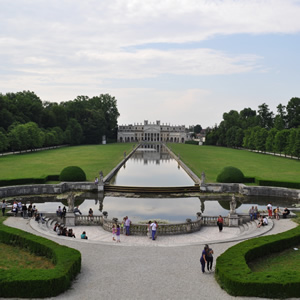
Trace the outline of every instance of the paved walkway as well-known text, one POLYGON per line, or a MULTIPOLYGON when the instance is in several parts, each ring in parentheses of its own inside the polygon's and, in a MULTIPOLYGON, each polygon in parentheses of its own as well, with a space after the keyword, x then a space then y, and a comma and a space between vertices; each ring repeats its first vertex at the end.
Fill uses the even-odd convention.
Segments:
MULTIPOLYGON (((198 240, 195 234, 166 237, 159 237, 157 241, 152 241, 144 237, 121 237, 121 243, 117 244, 111 241, 110 233, 107 233, 107 241, 97 241, 97 235, 101 233, 97 227, 76 228, 76 233, 84 228, 89 236, 88 241, 57 236, 47 233, 47 238, 64 245, 78 249, 82 254, 82 269, 72 286, 66 293, 52 299, 123 299, 220 299, 224 300, 231 299, 258 299, 246 297, 232 297, 222 290, 215 280, 213 272, 202 274, 200 268, 199 259, 204 243, 198 240)), ((221 234, 216 227, 212 228, 206 227, 205 236, 215 242, 212 246, 215 253, 214 258, 238 242, 226 242, 223 238, 235 233, 227 228, 221 234)), ((11 217, 4 224, 15 227, 44 237, 46 233, 35 227, 36 224, 24 219, 11 217)), ((274 227, 267 234, 274 234, 288 230, 297 226, 290 219, 274 221, 274 227)))

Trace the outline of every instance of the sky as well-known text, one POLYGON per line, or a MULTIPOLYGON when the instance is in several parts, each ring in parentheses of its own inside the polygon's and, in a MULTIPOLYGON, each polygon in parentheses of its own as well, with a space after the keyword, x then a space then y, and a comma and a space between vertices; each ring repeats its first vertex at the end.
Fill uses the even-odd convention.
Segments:
POLYGON ((120 115, 118 125, 160 121, 165 124, 189 126, 199 124, 204 128, 221 123, 223 112, 238 111, 248 107, 257 110, 259 105, 266 103, 275 114, 278 103, 286 106, 291 97, 300 97, 300 0, 146 0, 99 0, 95 1, 85 0, 0 0, 0 94, 27 90, 35 92, 41 100, 57 102, 73 100, 79 95, 94 96, 107 93, 115 97, 120 115))

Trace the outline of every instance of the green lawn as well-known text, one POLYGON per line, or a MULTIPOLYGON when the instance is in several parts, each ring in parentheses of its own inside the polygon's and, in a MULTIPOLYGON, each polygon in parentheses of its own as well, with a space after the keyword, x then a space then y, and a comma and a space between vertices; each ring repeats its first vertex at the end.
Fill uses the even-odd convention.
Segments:
POLYGON ((245 176, 252 177, 259 177, 265 179, 289 181, 296 182, 300 182, 300 161, 279 157, 250 152, 245 150, 238 150, 222 147, 206 146, 202 146, 183 144, 174 144, 169 143, 168 146, 176 155, 180 154, 180 158, 187 164, 194 173, 200 177, 203 170, 206 173, 206 182, 216 182, 217 176, 225 166, 233 166, 238 168, 243 172, 245 176))
POLYGON ((66 147, 57 149, 41 151, 33 153, 20 154, 4 156, 0 157, 0 179, 9 179, 22 178, 39 177, 45 175, 56 175, 60 174, 61 170, 66 167, 75 165, 80 167, 85 171, 88 181, 93 181, 95 177, 99 175, 99 171, 102 170, 105 177, 123 158, 124 152, 125 150, 127 154, 133 149, 133 143, 116 143, 114 144, 81 146, 71 147, 66 147))

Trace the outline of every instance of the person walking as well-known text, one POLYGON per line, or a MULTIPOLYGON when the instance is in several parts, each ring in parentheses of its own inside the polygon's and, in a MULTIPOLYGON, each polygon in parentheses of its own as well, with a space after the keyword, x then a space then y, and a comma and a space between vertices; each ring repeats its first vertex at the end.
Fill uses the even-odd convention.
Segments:
POLYGON ((219 228, 219 232, 221 232, 223 229, 223 222, 224 222, 222 217, 220 214, 217 220, 217 224, 219 228))
POLYGON ((152 237, 152 233, 151 222, 152 224, 151 219, 148 223, 147 230, 147 236, 150 240, 152 237))
POLYGON ((208 245, 205 245, 204 250, 203 250, 201 255, 200 260, 201 265, 202 273, 205 273, 205 266, 207 262, 206 260, 207 246, 208 245))
POLYGON ((129 236, 130 234, 130 229, 131 221, 128 217, 127 215, 126 217, 125 225, 126 229, 126 236, 129 236))
POLYGON ((121 226, 117 225, 116 232, 116 236, 117 242, 120 242, 120 227, 121 226))
POLYGON ((206 246, 207 250, 206 254, 207 268, 208 271, 212 271, 213 260, 213 256, 214 252, 212 248, 208 248, 210 247, 207 245, 206 246))
POLYGON ((2 214, 4 217, 5 213, 5 212, 7 205, 5 200, 3 200, 2 203, 2 214))
POLYGON ((152 240, 155 240, 156 236, 155 238, 156 232, 158 225, 156 221, 154 221, 154 222, 150 224, 150 226, 152 230, 152 240))
POLYGON ((114 223, 112 226, 112 240, 115 241, 116 239, 115 240, 116 234, 116 227, 114 223))
POLYGON ((268 213, 268 217, 272 219, 272 205, 270 202, 267 206, 268 213))

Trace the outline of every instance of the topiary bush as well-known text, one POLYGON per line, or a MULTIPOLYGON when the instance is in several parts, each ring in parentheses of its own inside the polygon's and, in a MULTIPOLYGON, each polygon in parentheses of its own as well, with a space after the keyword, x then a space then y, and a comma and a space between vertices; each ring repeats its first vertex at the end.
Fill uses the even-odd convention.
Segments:
POLYGON ((71 166, 64 168, 61 172, 59 178, 60 181, 69 181, 73 182, 82 181, 86 181, 86 175, 85 173, 80 167, 76 166, 71 166))
POLYGON ((230 166, 226 167, 225 167, 217 177, 217 182, 224 183, 243 183, 244 181, 244 175, 240 169, 230 166))

